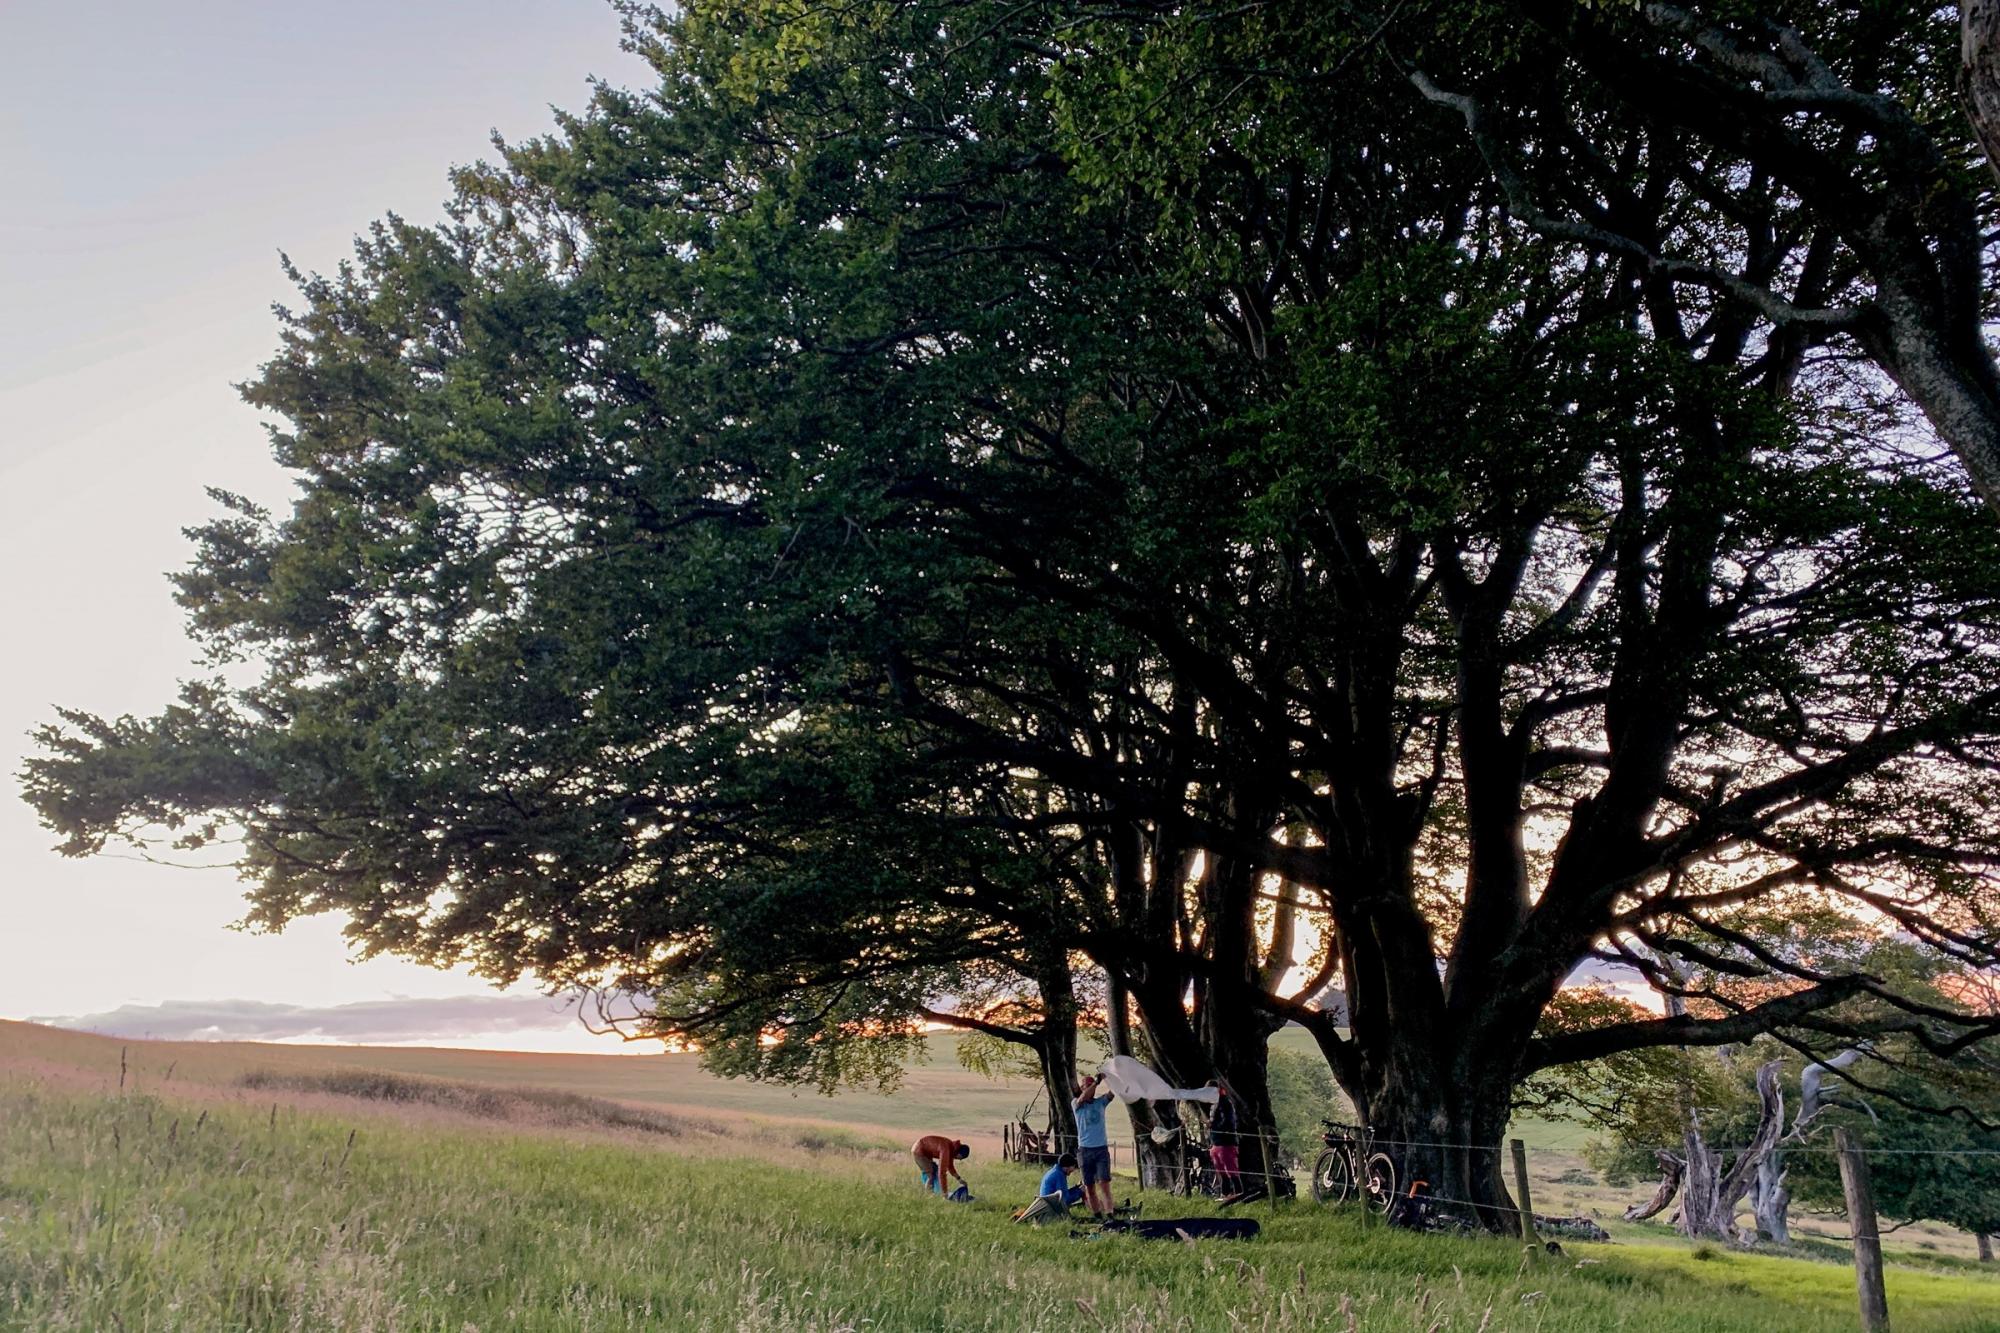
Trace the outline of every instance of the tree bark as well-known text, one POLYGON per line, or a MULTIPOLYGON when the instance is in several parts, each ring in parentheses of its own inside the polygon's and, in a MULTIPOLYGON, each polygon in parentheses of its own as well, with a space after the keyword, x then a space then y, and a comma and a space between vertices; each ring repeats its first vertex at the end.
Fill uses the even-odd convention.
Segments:
POLYGON ((1510 1115, 1515 1066, 1503 1049, 1480 1059, 1454 1042, 1442 1048, 1390 1036, 1363 1045, 1361 1086, 1348 1089, 1372 1138, 1371 1148, 1388 1154, 1397 1167, 1397 1192, 1404 1195, 1419 1182, 1439 1204, 1498 1234, 1514 1227, 1517 1209, 1504 1181, 1503 1138, 1510 1115))
POLYGON ((1073 979, 1066 955, 1042 960, 1035 978, 1044 1010, 1038 1056, 1045 1094, 1050 1103, 1050 1122, 1058 1144, 1074 1144, 1078 1136, 1073 1103, 1078 1041, 1078 1012, 1073 979))
POLYGON ((1273 1030, 1263 1013, 1236 1012, 1244 1006, 1232 1003, 1210 1005, 1204 1036, 1210 1059, 1237 1099, 1241 1112, 1239 1150, 1240 1171, 1247 1181, 1261 1181, 1268 1176, 1271 1162, 1266 1150, 1275 1146, 1275 1121, 1270 1101, 1268 1078, 1268 1042, 1273 1030))
POLYGON ((1690 1124, 1684 1132, 1684 1159, 1686 1163, 1680 1212, 1677 1229, 1688 1237, 1734 1241, 1736 1236, 1732 1208, 1724 1209, 1719 1197, 1721 1176, 1719 1154, 1708 1148, 1697 1124, 1690 1124))
POLYGON ((1205 943, 1213 962, 1213 972, 1196 982, 1195 1035, 1208 1066, 1206 1071, 1176 1070, 1185 1087, 1218 1075, 1227 1082, 1242 1111, 1239 1157, 1241 1173, 1249 1181, 1269 1179, 1268 1139, 1275 1131, 1268 1084, 1268 1042, 1283 1023, 1271 1015, 1262 986, 1256 927, 1257 888, 1262 874, 1242 857, 1215 857, 1200 884, 1205 943))
MULTIPOLYGON (((1131 1102, 1126 1108, 1135 1146, 1136 1168, 1143 1189, 1170 1189, 1178 1177, 1181 1164, 1171 1146, 1156 1143, 1151 1131, 1165 1123, 1156 1108, 1149 1102, 1131 1102)), ((1107 1033, 1112 1055, 1135 1055, 1131 1017, 1131 995, 1126 983, 1115 970, 1108 970, 1107 999, 1108 1004, 1107 1033)))
POLYGON ((1788 1219, 1790 1195, 1785 1182, 1786 1174, 1782 1153, 1775 1150, 1768 1154, 1758 1163, 1755 1186, 1752 1193, 1753 1210, 1759 1239, 1777 1245, 1790 1246, 1788 1219))
POLYGON ((2000 0, 1961 0, 1962 89, 1967 118, 1985 153, 1990 169, 2000 178, 2000 0))
POLYGON ((1752 1188, 1783 1131, 1783 1096, 1777 1079, 1782 1063, 1773 1059, 1759 1068, 1756 1081, 1760 1099, 1760 1121, 1750 1143, 1725 1171, 1721 1153, 1706 1146, 1698 1120, 1691 1115, 1685 1133, 1686 1174, 1679 1230, 1689 1237, 1737 1242, 1741 1239, 1735 1216, 1739 1203, 1752 1188))
POLYGON ((1655 1216, 1669 1205, 1681 1188, 1685 1167, 1681 1159, 1668 1152, 1661 1151, 1655 1154, 1662 1168, 1661 1179, 1652 1198, 1646 1202, 1628 1207, 1622 1216, 1629 1221, 1644 1220, 1655 1216))
POLYGON ((1878 326, 1861 330, 1861 342, 1878 364, 1916 403, 1961 462, 1976 490, 1989 506, 2000 512, 2000 384, 1978 328, 1955 324, 1923 298, 1885 277, 1878 279, 1877 305, 1884 317, 1878 326))

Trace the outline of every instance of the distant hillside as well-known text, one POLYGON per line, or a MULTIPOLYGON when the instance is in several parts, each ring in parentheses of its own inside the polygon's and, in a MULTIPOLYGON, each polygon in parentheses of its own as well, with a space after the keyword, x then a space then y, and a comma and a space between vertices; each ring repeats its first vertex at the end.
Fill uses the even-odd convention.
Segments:
POLYGON ((947 1131, 978 1144, 998 1144, 1000 1128, 1040 1092, 1038 1083, 1019 1079, 993 1080, 966 1070, 956 1062, 956 1036, 933 1037, 927 1060, 907 1063, 901 1085, 889 1095, 850 1089, 829 1097, 816 1092, 714 1077, 691 1054, 605 1055, 500 1052, 435 1048, 297 1045, 237 1042, 176 1042, 129 1040, 0 1019, 0 1070, 39 1063, 116 1083, 122 1050, 130 1085, 154 1089, 168 1081, 234 1086, 252 1073, 360 1069, 430 1077, 508 1089, 542 1088, 651 1107, 899 1132, 947 1131))

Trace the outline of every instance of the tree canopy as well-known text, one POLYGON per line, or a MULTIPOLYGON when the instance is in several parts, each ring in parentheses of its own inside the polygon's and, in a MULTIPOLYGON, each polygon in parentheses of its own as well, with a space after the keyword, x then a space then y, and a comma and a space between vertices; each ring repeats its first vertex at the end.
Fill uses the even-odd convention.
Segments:
MULTIPOLYGON (((773 3, 630 10, 630 39, 660 77, 646 93, 600 88, 588 110, 458 176, 448 223, 375 225, 340 271, 310 276, 249 401, 282 419, 273 446, 301 489, 284 516, 228 495, 177 586, 194 632, 243 685, 202 680, 149 720, 65 712, 26 771, 27 794, 76 855, 113 840, 239 838, 257 924, 335 911, 361 948, 642 997, 655 1028, 749 1051, 774 1030, 812 1044, 895 1031, 996 972, 1050 988, 1075 958, 1100 966, 1177 1083, 1221 1072, 1263 1106, 1265 1036, 1303 1022, 1361 1112, 1447 1196, 1499 1205, 1498 1140, 1521 1080, 1572 1062, 1777 1033, 1804 1047, 1888 1032, 1948 1054, 1991 1035, 2000 1019, 1818 947, 1829 920, 1902 935, 1945 967, 1989 968, 2000 945, 1993 804, 2000 747, 2000 536, 1957 462, 1931 449, 1925 398, 1863 327, 1774 307, 1890 300, 1845 216, 1771 171, 1581 85, 1559 149, 1507 156, 1439 80, 1479 69, 1478 97, 1524 98, 1556 51, 1510 37, 1511 6, 1449 5, 1402 18, 1313 6, 1069 9, 966 1, 829 7, 773 3), (1550 1008, 1580 963, 1631 967, 1687 1001, 1672 1016, 1550 1008), (1524 206, 1549 192, 1652 239, 1643 253, 1524 206)), ((1873 47, 1830 44, 1816 46, 1846 80, 1881 79, 1873 47)), ((1925 68, 1927 29, 1902 27, 1887 54, 1925 68)), ((1984 176, 1944 181, 1984 211, 1984 176)))

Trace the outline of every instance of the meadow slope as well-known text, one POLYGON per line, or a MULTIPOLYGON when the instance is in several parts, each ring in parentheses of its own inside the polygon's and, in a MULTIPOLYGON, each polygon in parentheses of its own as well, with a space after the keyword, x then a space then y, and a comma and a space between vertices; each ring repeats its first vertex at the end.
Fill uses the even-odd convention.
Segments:
MULTIPOLYGON (((1851 1328, 1852 1273, 1837 1264, 1737 1255, 1668 1244, 1575 1245, 1563 1260, 1527 1256, 1512 1242, 1403 1235, 1305 1205, 1256 1213, 1267 1229, 1257 1242, 1195 1246, 1079 1236, 1011 1225, 1006 1208, 1032 1190, 1030 1173, 981 1160, 973 1174, 982 1201, 962 1208, 922 1199, 911 1185, 901 1125, 835 1116, 751 1118, 684 1079, 654 1097, 601 1097, 602 1080, 644 1076, 563 1064, 579 1057, 521 1057, 577 1073, 547 1094, 506 1083, 364 1074, 368 1056, 318 1049, 130 1044, 0 1024, 0 1330, 256 1330, 943 1329, 1136 1329, 1701 1330, 1851 1328), (120 1048, 129 1047, 123 1091, 117 1086, 120 1048)), ((2000 1330, 2000 1279, 1941 1260, 1893 1268, 1889 1289, 1898 1330, 2000 1330)))

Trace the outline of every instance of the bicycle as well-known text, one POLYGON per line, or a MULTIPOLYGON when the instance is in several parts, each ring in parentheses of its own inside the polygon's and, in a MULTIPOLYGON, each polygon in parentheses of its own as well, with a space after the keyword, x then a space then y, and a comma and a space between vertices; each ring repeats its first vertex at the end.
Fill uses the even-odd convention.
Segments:
POLYGON ((1314 1163, 1310 1187, 1315 1203, 1339 1205, 1358 1192, 1367 1210, 1385 1215, 1396 1200, 1397 1172, 1394 1160, 1385 1152, 1369 1151, 1369 1132, 1364 1128, 1322 1119, 1324 1148, 1314 1163))
POLYGON ((1156 1142, 1170 1143, 1178 1160, 1173 1183, 1170 1190, 1172 1194, 1192 1198, 1198 1195, 1213 1197, 1218 1191, 1207 1149, 1190 1136, 1183 1127, 1177 1125, 1164 1138, 1156 1131, 1156 1142))

